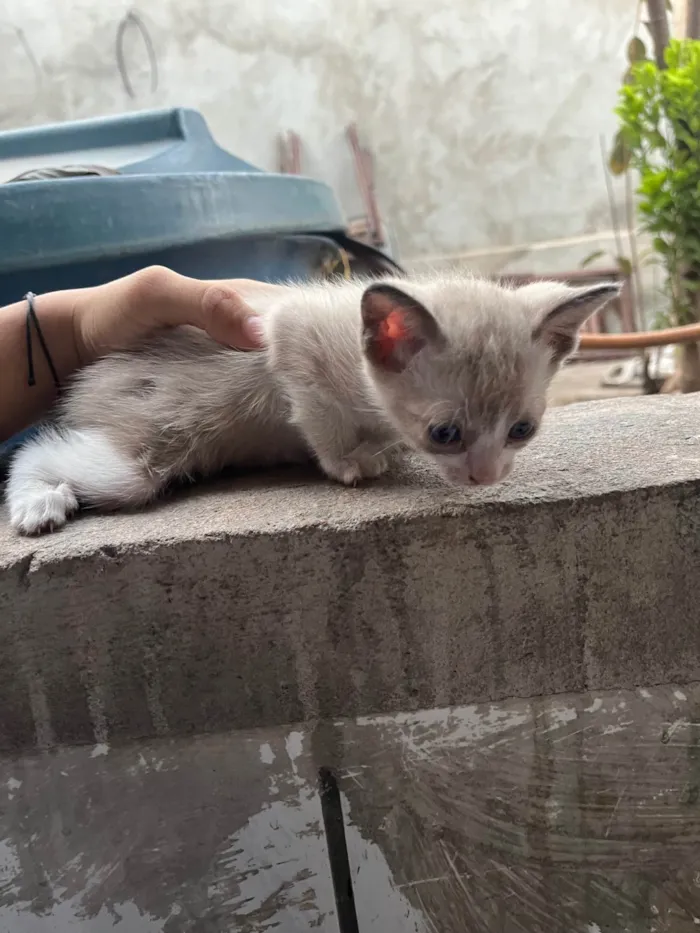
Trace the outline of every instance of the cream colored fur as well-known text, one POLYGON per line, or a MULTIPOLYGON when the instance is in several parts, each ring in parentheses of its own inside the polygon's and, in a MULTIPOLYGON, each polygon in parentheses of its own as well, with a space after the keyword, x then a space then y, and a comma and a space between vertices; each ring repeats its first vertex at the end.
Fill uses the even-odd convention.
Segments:
POLYGON ((221 346, 194 328, 179 328, 131 352, 116 353, 83 370, 72 382, 52 422, 20 450, 12 464, 6 492, 13 526, 21 533, 32 534, 60 527, 78 506, 110 508, 145 505, 173 481, 215 473, 228 465, 252 468, 315 459, 329 478, 348 484, 381 475, 406 446, 426 456, 452 481, 465 484, 498 481, 508 475, 518 445, 507 440, 511 424, 525 418, 538 425, 545 408, 546 386, 560 363, 575 347, 579 328, 587 317, 613 297, 615 287, 601 286, 576 290, 554 283, 540 283, 515 290, 467 276, 431 276, 381 281, 395 289, 388 297, 362 281, 294 286, 252 300, 253 306, 264 318, 269 350, 244 354, 221 346), (378 359, 383 321, 396 305, 412 336, 390 367, 378 359), (463 441, 444 450, 435 446, 429 432, 436 423, 458 425, 463 441))

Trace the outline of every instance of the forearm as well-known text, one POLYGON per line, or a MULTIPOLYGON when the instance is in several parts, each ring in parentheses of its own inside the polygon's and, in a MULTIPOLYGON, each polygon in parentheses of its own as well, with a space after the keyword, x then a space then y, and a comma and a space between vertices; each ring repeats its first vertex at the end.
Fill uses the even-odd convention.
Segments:
MULTIPOLYGON (((122 278, 99 286, 42 294, 35 299, 36 314, 60 382, 64 382, 74 371, 112 351, 136 345, 145 337, 164 328, 186 324, 200 327, 221 343, 244 349, 259 349, 260 338, 245 327, 252 321, 253 310, 244 303, 262 292, 283 291, 285 287, 256 282, 252 280, 202 281, 179 275, 161 267, 149 267, 122 278)), ((22 301, 0 310, 0 443, 40 418, 56 399, 58 393, 34 326, 31 330, 35 385, 29 386, 26 328, 28 302, 22 301)))
MULTIPOLYGON (((57 393, 51 371, 41 347, 35 328, 31 325, 31 340, 35 385, 29 386, 26 326, 28 305, 25 299, 12 305, 0 309, 0 443, 40 418, 56 399, 57 393)), ((35 308, 41 330, 61 383, 79 367, 80 361, 76 345, 73 322, 75 291, 46 293, 35 299, 35 308)))

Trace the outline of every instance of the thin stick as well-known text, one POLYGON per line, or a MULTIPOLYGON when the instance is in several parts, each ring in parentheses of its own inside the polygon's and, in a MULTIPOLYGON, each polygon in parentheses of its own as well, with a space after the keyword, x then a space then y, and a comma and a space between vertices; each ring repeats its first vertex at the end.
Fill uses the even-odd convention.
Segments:
POLYGON ((636 233, 634 227, 634 208, 631 177, 629 171, 625 173, 625 205, 627 228, 627 232, 632 260, 632 270, 634 282, 634 292, 632 306, 637 330, 642 330, 646 323, 646 318, 644 304, 641 271, 637 246, 636 233))
POLYGON ((686 38, 695 39, 700 38, 700 0, 688 0, 686 23, 686 30, 685 32, 686 38))
POLYGON ((670 40, 670 35, 666 5, 666 0, 647 0, 647 7, 649 18, 646 24, 653 40, 655 57, 659 69, 665 69, 666 65, 664 57, 665 50, 670 40))
POLYGON ((602 161, 612 225, 616 248, 618 257, 623 257, 623 243, 621 235, 619 221, 612 183, 609 174, 605 138, 601 133, 599 140, 602 161))

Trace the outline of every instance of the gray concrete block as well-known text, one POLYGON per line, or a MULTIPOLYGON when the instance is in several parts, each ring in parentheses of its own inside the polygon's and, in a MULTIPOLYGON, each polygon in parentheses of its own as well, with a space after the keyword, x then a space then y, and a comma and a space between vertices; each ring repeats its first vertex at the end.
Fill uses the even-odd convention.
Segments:
POLYGON ((0 520, 0 747, 14 748, 220 730, 408 710, 491 699, 700 679, 700 630, 696 580, 700 551, 700 424, 698 399, 691 397, 600 402, 552 411, 542 432, 505 485, 482 491, 452 489, 419 464, 409 465, 403 474, 353 490, 340 488, 295 471, 222 480, 179 495, 141 514, 84 517, 58 534, 37 540, 18 540, 0 520))

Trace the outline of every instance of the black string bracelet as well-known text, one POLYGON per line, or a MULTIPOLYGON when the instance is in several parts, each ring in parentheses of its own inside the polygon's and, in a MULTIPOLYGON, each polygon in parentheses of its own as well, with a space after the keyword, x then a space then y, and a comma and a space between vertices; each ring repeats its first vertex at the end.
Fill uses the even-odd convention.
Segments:
POLYGON ((24 297, 27 303, 26 328, 26 340, 28 375, 28 386, 33 387, 36 383, 34 368, 32 341, 32 324, 33 324, 42 350, 53 379, 56 388, 61 389, 60 380, 43 335, 36 312, 34 303, 36 296, 29 291, 24 297))

